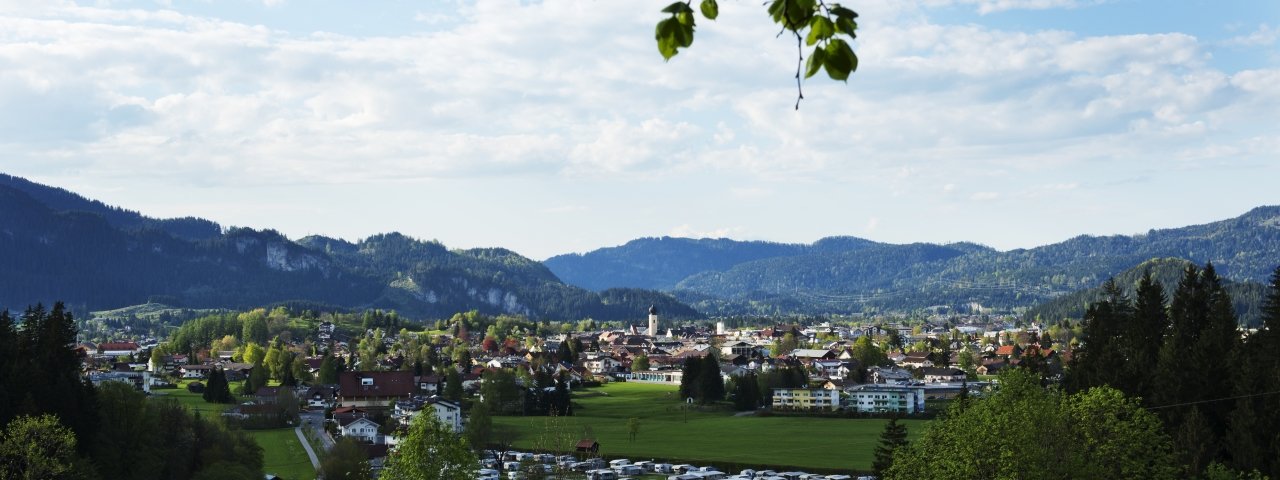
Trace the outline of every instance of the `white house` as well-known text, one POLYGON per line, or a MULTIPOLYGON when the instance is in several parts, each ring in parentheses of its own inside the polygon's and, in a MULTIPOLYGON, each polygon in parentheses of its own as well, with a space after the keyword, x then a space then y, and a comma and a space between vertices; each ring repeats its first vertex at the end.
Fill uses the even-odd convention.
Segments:
POLYGON ((370 444, 375 443, 378 435, 379 425, 371 420, 362 417, 349 420, 345 425, 340 425, 341 434, 345 437, 351 438, 370 444))
POLYGON ((585 362, 586 368, 593 374, 598 375, 602 375, 614 372, 618 370, 622 366, 622 362, 614 358, 607 356, 600 356, 585 362))
POLYGON ((955 368, 928 367, 921 369, 926 383, 941 383, 964 382, 967 378, 965 371, 955 368))
POLYGON ((448 426, 456 432, 460 432, 462 428, 462 418, 460 405, 456 403, 437 396, 423 397, 418 396, 408 400, 396 402, 393 417, 404 424, 410 423, 413 417, 421 412, 429 406, 431 407, 431 413, 443 424, 448 426))

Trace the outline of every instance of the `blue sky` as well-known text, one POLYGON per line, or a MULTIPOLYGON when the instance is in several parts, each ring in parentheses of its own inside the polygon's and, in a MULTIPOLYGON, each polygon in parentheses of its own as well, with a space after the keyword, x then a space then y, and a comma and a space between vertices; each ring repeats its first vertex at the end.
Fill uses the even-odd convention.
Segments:
POLYGON ((720 20, 700 23, 695 47, 664 63, 653 45, 652 30, 666 1, 130 1, 64 2, 0 0, 0 169, 154 216, 201 216, 229 225, 277 229, 294 238, 317 233, 351 240, 393 230, 457 247, 504 246, 535 258, 620 244, 635 237, 668 235, 809 242, 828 235, 852 235, 888 242, 975 241, 1003 249, 1033 247, 1082 234, 1128 234, 1229 218, 1258 205, 1280 204, 1280 1, 940 0, 847 1, 860 14, 859 71, 845 84, 816 77, 805 85, 806 101, 794 112, 794 44, 778 38, 757 1, 722 0, 720 20))

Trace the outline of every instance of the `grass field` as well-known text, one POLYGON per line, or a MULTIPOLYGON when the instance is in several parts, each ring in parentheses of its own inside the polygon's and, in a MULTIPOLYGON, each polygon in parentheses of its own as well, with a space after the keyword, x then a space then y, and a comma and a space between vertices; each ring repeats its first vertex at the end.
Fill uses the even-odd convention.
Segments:
MULTIPOLYGON (((186 406, 193 412, 199 412, 202 416, 215 415, 220 414, 227 409, 236 405, 234 404, 219 404, 206 402, 199 393, 193 393, 187 390, 187 385, 190 381, 183 381, 178 384, 178 388, 174 389, 152 389, 153 398, 171 398, 176 400, 181 404, 186 406)), ((233 394, 238 391, 242 382, 230 382, 229 386, 233 394)))
POLYGON ((246 430, 263 449, 264 453, 264 471, 288 480, 315 480, 316 473, 293 428, 266 430, 246 430))
MULTIPOLYGON (((727 411, 719 410, 685 412, 676 398, 674 386, 631 383, 611 383, 576 399, 574 416, 561 418, 562 428, 577 437, 589 427, 592 437, 599 441, 602 455, 642 460, 653 458, 719 462, 749 468, 770 466, 846 470, 870 470, 873 452, 886 420, 794 417, 738 417, 727 411), (640 418, 640 431, 635 442, 629 440, 627 422, 630 417, 640 418)), ((493 422, 520 432, 515 443, 518 448, 534 448, 547 429, 547 419, 543 417, 496 417, 493 422)), ((909 432, 913 437, 922 430, 926 421, 906 420, 909 432)))

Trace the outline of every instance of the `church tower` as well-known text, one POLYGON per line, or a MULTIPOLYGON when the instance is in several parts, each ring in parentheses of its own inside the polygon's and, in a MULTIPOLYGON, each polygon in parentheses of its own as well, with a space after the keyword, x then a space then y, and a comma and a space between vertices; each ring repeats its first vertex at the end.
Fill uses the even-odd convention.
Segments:
POLYGON ((648 328, 647 333, 649 337, 657 337, 658 331, 658 312, 655 305, 649 308, 648 324, 648 328))

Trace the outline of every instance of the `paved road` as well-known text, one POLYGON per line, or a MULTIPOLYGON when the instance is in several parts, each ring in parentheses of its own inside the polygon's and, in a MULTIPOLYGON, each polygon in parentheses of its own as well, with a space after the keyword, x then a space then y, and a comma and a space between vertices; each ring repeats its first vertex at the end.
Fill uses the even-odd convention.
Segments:
POLYGON ((302 428, 304 428, 301 426, 295 428, 295 432, 297 436, 308 456, 315 470, 319 473, 320 471, 320 463, 316 454, 313 450, 310 444, 304 435, 302 428))
POLYGON ((317 454, 313 449, 311 444, 308 440, 303 428, 310 429, 312 436, 319 439, 323 449, 327 451, 333 448, 333 441, 323 429, 323 425, 324 417, 322 412, 310 412, 304 411, 300 413, 301 424, 295 428, 295 432, 303 446, 313 466, 317 473, 317 478, 320 478, 320 462, 317 454))
POLYGON ((331 450, 335 444, 332 439, 324 430, 324 419, 323 412, 319 411, 310 412, 305 411, 300 414, 303 427, 312 429, 315 438, 319 438, 322 448, 326 451, 331 450))

